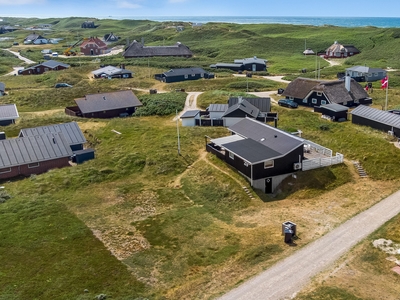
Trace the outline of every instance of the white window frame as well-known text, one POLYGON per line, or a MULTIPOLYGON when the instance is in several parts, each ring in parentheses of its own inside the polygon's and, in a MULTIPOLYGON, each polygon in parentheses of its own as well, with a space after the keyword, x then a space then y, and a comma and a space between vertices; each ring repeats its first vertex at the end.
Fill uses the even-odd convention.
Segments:
POLYGON ((316 98, 312 98, 312 104, 317 104, 317 99, 316 98))
POLYGON ((322 92, 317 92, 317 96, 322 96, 322 92))
POLYGON ((188 74, 185 74, 184 77, 186 79, 188 79, 188 74))
POLYGON ((28 168, 36 168, 40 166, 40 163, 38 162, 36 163, 34 163, 28 164, 28 168))
POLYGON ((321 105, 323 105, 327 104, 327 101, 325 100, 321 100, 321 105))
POLYGON ((11 172, 11 168, 4 168, 0 169, 0 174, 7 173, 11 172))
POLYGON ((249 165, 249 163, 245 161, 244 164, 244 166, 248 167, 249 165))
POLYGON ((274 160, 267 160, 269 161, 264 161, 264 169, 273 168, 274 166, 274 160))
POLYGON ((304 103, 308 103, 308 99, 306 98, 305 98, 301 101, 304 103))
POLYGON ((234 153, 230 152, 229 153, 229 159, 230 157, 233 161, 235 157, 234 153))

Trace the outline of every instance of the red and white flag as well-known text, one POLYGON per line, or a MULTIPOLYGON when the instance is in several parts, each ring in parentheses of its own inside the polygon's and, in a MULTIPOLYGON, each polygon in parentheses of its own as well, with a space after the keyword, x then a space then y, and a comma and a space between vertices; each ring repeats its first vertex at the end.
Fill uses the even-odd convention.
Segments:
POLYGON ((382 89, 387 89, 388 87, 388 76, 385 76, 381 81, 381 85, 382 89))

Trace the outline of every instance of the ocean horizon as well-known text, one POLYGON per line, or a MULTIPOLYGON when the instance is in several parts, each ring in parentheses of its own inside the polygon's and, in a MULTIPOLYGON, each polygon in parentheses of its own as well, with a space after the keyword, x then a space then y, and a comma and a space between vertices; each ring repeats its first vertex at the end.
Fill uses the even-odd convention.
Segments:
POLYGON ((178 22, 205 23, 215 22, 220 23, 252 24, 284 24, 299 25, 322 26, 356 27, 368 27, 391 28, 400 27, 400 18, 390 17, 304 17, 282 16, 278 17, 250 16, 112 16, 104 17, 97 17, 100 19, 106 19, 104 18, 123 20, 121 19, 143 20, 147 20, 163 22, 169 21, 178 22))

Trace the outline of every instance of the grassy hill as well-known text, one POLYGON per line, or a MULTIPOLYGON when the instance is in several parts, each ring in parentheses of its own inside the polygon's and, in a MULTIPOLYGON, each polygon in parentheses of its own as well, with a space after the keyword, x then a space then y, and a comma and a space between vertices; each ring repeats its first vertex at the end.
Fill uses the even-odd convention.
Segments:
MULTIPOLYGON (((204 108, 211 103, 225 103, 230 95, 246 95, 246 90, 273 91, 285 85, 255 75, 251 78, 235 78, 230 71, 216 71, 216 79, 167 84, 154 80, 153 75, 172 67, 201 66, 205 68, 216 62, 230 62, 237 58, 257 56, 268 60, 270 74, 296 78, 304 67, 309 71, 301 76, 314 77, 315 57, 303 57, 304 42, 315 51, 323 50, 336 41, 354 44, 363 53, 344 61, 342 66, 329 67, 327 62, 321 60, 322 78, 333 78, 346 67, 357 64, 400 69, 397 53, 400 33, 397 29, 323 27, 280 25, 246 25, 211 23, 194 29, 188 23, 123 20, 96 20, 97 29, 81 29, 80 25, 86 18, 52 19, 8 19, 9 23, 31 26, 43 23, 55 24, 47 36, 65 38, 60 44, 50 47, 61 53, 65 45, 82 37, 113 32, 122 38, 117 44, 143 38, 148 45, 171 45, 179 41, 189 46, 195 54, 193 59, 176 58, 124 59, 120 56, 103 58, 99 61, 83 57, 65 59, 72 67, 68 70, 33 76, 1 76, 9 95, 0 98, 0 103, 16 103, 21 116, 17 124, 2 128, 9 137, 15 137, 21 128, 71 121, 78 121, 88 141, 87 146, 96 149, 96 158, 81 165, 53 170, 41 175, 1 182, 4 188, 0 194, 0 258, 0 299, 92 299, 104 293, 108 299, 136 300, 151 299, 208 299, 216 297, 296 250, 284 244, 280 231, 281 222, 291 220, 300 225, 298 247, 302 247, 397 189, 400 181, 399 152, 385 133, 348 123, 331 123, 305 108, 291 110, 274 105, 272 110, 279 113, 278 127, 290 131, 301 129, 305 137, 343 154, 348 161, 342 165, 301 173, 283 183, 277 196, 269 196, 252 190, 243 177, 214 156, 205 153, 205 136, 218 137, 229 134, 225 128, 180 128, 181 156, 177 151, 177 131, 174 113, 182 108, 187 94, 174 90, 204 91, 197 104, 204 108), (139 112, 141 116, 108 120, 72 118, 64 114, 63 107, 74 104, 73 99, 91 93, 112 91, 132 88, 145 105, 139 112), (90 72, 103 64, 121 64, 134 72, 134 78, 121 80, 92 79, 90 72), (350 160, 359 160, 369 175, 369 179, 359 179, 350 160), (74 88, 54 89, 56 82, 69 82, 74 88), (146 92, 150 87, 168 92, 150 95, 146 92), (185 30, 179 33, 170 25, 185 25, 185 30), (250 196, 243 187, 251 189, 250 196)), ((390 73, 389 108, 400 106, 399 74, 395 71, 390 73)), ((5 52, 0 52, 0 71, 3 75, 21 62, 5 52)), ((41 59, 41 50, 49 45, 13 47, 36 61, 41 59)), ((357 299, 352 290, 345 287, 334 289, 330 283, 329 291, 346 299, 357 299)), ((373 104, 379 107, 384 103, 385 93, 374 82, 373 104)), ((29 32, 21 30, 12 34, 20 43, 29 32)), ((317 295, 327 294, 317 288, 317 295)), ((1 43, 3 48, 11 43, 1 43)), ((307 296, 314 297, 314 290, 307 296)))

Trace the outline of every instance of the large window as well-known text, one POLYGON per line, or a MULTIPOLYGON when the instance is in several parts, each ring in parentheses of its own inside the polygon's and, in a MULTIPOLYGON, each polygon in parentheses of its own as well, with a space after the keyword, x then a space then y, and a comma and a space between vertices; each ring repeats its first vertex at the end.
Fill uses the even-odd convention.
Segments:
POLYGON ((274 160, 269 160, 264 162, 264 167, 265 169, 269 168, 273 168, 274 166, 274 160))
POLYGON ((312 98, 312 103, 315 104, 317 103, 317 99, 316 98, 312 98))
POLYGON ((326 104, 326 100, 321 100, 321 105, 325 105, 326 104))

